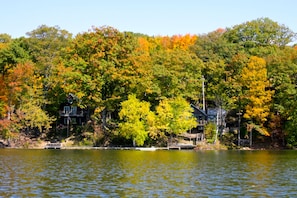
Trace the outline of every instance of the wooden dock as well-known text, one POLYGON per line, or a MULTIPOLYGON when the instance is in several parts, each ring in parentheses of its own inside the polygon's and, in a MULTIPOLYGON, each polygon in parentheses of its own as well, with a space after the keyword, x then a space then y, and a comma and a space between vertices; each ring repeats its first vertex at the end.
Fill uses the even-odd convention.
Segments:
POLYGON ((84 150, 132 150, 147 151, 166 150, 182 150, 193 149, 197 146, 194 145, 188 144, 173 144, 169 145, 166 147, 101 147, 83 146, 74 146, 70 147, 66 146, 64 146, 64 148, 62 143, 47 143, 44 148, 45 149, 68 149, 73 150, 71 149, 84 150))
POLYGON ((181 147, 179 146, 168 146, 168 150, 181 150, 181 147))
POLYGON ((154 147, 136 147, 135 150, 144 151, 155 151, 159 149, 155 147, 154 147))
POLYGON ((45 149, 62 149, 62 143, 49 143, 45 145, 45 149))
POLYGON ((172 144, 168 146, 168 150, 176 150, 189 149, 193 149, 197 146, 190 144, 172 144))

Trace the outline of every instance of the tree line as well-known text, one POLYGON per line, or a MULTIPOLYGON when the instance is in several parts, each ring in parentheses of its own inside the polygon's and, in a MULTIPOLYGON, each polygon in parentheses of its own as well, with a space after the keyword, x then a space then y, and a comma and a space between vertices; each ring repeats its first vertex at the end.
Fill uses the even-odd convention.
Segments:
POLYGON ((90 115, 89 121, 83 126, 75 127, 71 133, 101 145, 106 145, 132 140, 136 145, 151 144, 161 144, 167 141, 170 136, 180 134, 194 127, 196 122, 191 113, 190 102, 202 109, 202 81, 205 82, 206 107, 226 109, 229 114, 229 122, 234 122, 239 111, 242 115, 242 136, 248 136, 252 133, 267 137, 273 143, 293 147, 297 145, 297 111, 296 107, 297 61, 297 49, 293 44, 297 35, 287 27, 268 18, 260 18, 224 29, 218 29, 207 34, 195 35, 153 36, 130 32, 121 32, 110 26, 95 27, 87 32, 80 33, 74 37, 67 30, 43 25, 28 33, 26 37, 13 38, 7 33, 0 34, 0 138, 5 139, 15 138, 22 133, 33 133, 43 136, 57 133, 59 118, 59 108, 70 93, 76 96, 76 105, 83 109, 87 109, 90 115))

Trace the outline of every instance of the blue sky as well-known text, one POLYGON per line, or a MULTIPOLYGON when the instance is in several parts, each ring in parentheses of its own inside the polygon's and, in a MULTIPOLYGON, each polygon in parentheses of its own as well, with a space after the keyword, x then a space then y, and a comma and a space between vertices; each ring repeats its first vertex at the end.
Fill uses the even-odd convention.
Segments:
POLYGON ((44 24, 48 26, 57 26, 70 32, 75 36, 78 33, 88 31, 93 26, 99 27, 104 26, 110 26, 122 31, 131 31, 137 33, 143 33, 151 36, 155 35, 170 36, 180 34, 202 34, 210 32, 220 28, 229 27, 262 17, 267 17, 279 23, 285 25, 295 32, 297 32, 297 0, 145 0, 46 0, 1 0, 0 25, 0 33, 6 33, 10 35, 14 38, 20 37, 44 24))

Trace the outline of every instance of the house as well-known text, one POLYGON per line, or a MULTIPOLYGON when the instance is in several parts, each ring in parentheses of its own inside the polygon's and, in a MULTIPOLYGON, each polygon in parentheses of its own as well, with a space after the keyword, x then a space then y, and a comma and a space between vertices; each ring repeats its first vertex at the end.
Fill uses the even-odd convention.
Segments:
POLYGON ((200 109, 196 106, 192 104, 191 105, 191 106, 193 110, 193 114, 196 119, 197 125, 196 127, 180 135, 180 139, 181 138, 188 143, 186 144, 191 144, 196 145, 198 141, 199 142, 204 140, 204 127, 207 122, 207 115, 204 111, 200 109), (193 143, 190 143, 191 142, 193 143))
POLYGON ((226 110, 225 110, 221 108, 208 108, 206 112, 200 109, 196 106, 192 104, 191 103, 191 107, 194 109, 193 114, 197 121, 197 127, 193 129, 192 128, 192 132, 201 132, 203 133, 205 125, 210 122, 214 123, 219 128, 225 128, 226 126, 226 117, 227 113, 226 110))
POLYGON ((226 121, 227 111, 221 108, 208 108, 207 111, 208 120, 206 121, 214 123, 217 127, 218 133, 219 135, 223 135, 222 134, 226 127, 226 121))
POLYGON ((77 100, 75 96, 76 95, 70 94, 67 97, 67 101, 66 101, 60 105, 59 112, 60 120, 60 124, 65 125, 81 125, 86 122, 86 118, 87 112, 83 109, 77 106, 76 104, 77 100))
POLYGON ((207 123, 208 117, 206 113, 202 110, 200 109, 196 106, 192 104, 191 103, 191 107, 192 107, 194 111, 193 110, 193 114, 196 119, 197 123, 197 127, 193 128, 191 131, 191 133, 203 133, 204 129, 204 125, 207 123))
POLYGON ((193 108, 193 114, 196 119, 197 123, 196 127, 183 134, 182 135, 183 139, 189 141, 193 141, 193 145, 200 141, 204 141, 204 128, 206 124, 210 122, 214 123, 217 127, 217 131, 220 136, 226 127, 225 119, 226 117, 226 112, 224 109, 220 108, 208 108, 206 112, 200 109, 196 106, 192 104, 191 103, 191 107, 193 108))

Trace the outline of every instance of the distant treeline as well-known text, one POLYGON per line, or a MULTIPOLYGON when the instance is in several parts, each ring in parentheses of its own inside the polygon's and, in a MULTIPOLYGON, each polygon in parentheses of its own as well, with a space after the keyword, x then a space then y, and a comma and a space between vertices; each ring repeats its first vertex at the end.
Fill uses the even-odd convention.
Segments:
POLYGON ((248 136, 252 130, 256 134, 270 137, 271 142, 293 147, 297 145, 297 49, 293 44, 297 34, 287 27, 267 18, 260 18, 224 29, 219 29, 209 33, 200 35, 150 36, 129 32, 121 32, 111 27, 95 27, 90 31, 79 34, 74 37, 67 30, 43 25, 28 33, 26 37, 12 39, 9 34, 0 34, 0 138, 7 139, 15 138, 21 133, 34 133, 40 136, 57 133, 60 124, 59 113, 61 104, 65 102, 70 93, 75 97, 75 105, 89 112, 88 121, 82 126, 70 124, 70 133, 81 137, 85 141, 90 141, 103 145, 132 139, 137 145, 150 144, 158 144, 167 140, 169 136, 181 134, 195 126, 195 120, 191 115, 190 103, 202 108, 202 80, 205 86, 206 108, 222 108, 235 114, 230 114, 230 120, 237 119, 236 111, 242 113, 241 128, 242 136, 248 136))

